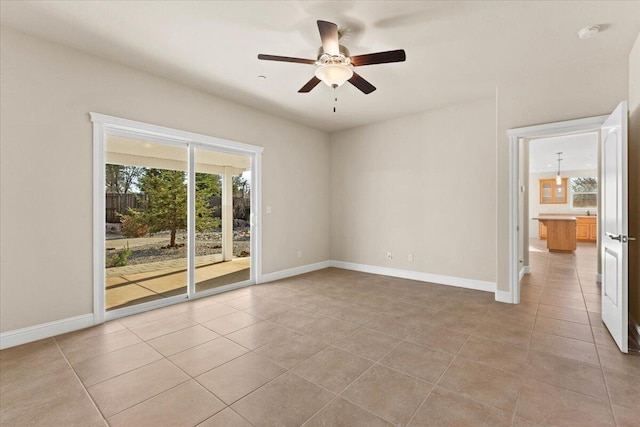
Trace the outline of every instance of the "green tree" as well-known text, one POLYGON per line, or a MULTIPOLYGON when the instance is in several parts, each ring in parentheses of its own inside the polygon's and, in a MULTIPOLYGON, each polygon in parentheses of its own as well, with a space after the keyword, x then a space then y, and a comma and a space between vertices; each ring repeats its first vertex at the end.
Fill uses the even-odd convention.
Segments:
POLYGON ((142 175, 143 175, 145 168, 141 167, 112 164, 106 164, 105 175, 105 193, 126 194, 138 188, 139 180, 142 175))
POLYGON ((221 187, 220 176, 215 174, 201 173, 196 173, 195 181, 197 193, 202 193, 207 200, 213 196, 221 196, 221 187))
MULTIPOLYGON (((124 217, 147 224, 150 232, 170 231, 170 242, 169 247, 176 247, 176 232, 187 228, 187 185, 185 179, 185 172, 181 171, 154 169, 146 169, 139 181, 140 190, 148 196, 148 208, 142 212, 133 210, 124 217)), ((196 230, 202 231, 213 227, 213 219, 211 215, 211 211, 204 193, 196 192, 196 230)))
POLYGON ((232 183, 233 193, 234 197, 248 197, 250 189, 250 184, 248 180, 241 175, 232 177, 232 183))

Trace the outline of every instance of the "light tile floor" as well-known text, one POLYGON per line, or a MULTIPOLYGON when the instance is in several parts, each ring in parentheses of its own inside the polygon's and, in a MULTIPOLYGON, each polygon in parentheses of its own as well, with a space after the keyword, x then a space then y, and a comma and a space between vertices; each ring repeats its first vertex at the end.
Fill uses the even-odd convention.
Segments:
POLYGON ((599 319, 599 288, 595 281, 595 246, 581 243, 576 254, 548 254, 542 242, 534 242, 531 263, 532 274, 523 279, 521 305, 496 304, 492 294, 476 291, 335 269, 328 269, 264 285, 256 286, 125 318, 95 327, 0 352, 1 425, 6 426, 246 426, 257 425, 354 426, 417 425, 524 426, 546 425, 607 426, 638 426, 640 407, 640 357, 621 355, 599 319))

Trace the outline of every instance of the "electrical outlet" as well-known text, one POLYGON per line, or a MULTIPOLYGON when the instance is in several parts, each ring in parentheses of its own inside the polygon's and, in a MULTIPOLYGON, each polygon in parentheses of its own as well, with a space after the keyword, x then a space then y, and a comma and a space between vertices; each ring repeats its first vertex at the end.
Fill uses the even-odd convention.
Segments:
POLYGON ((271 206, 267 206, 266 208, 266 212, 267 214, 271 214, 272 212, 272 208, 271 206))
POLYGON ((413 254, 409 254, 408 257, 408 262, 413 262, 413 254))
POLYGON ((392 260, 392 254, 389 250, 389 252, 387 252, 387 260, 392 260))
POLYGON ((301 258, 302 256, 302 251, 300 250, 298 250, 297 255, 298 258, 301 258))

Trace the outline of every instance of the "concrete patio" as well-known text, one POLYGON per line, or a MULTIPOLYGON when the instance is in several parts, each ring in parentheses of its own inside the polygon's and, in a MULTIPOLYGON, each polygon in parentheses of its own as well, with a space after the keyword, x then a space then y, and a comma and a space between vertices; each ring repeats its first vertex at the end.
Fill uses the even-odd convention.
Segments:
MULTIPOLYGON (((187 259, 182 259, 162 261, 136 265, 110 268, 106 270, 106 309, 110 310, 149 301, 186 293, 187 279, 187 259)), ((250 279, 250 257, 234 258, 230 261, 223 262, 220 254, 196 257, 196 268, 195 273, 196 291, 201 291, 250 279)))

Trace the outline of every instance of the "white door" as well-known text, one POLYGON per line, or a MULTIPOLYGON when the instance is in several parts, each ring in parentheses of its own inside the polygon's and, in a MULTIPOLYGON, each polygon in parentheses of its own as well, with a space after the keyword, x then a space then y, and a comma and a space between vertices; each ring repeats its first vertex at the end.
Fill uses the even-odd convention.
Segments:
POLYGON ((602 176, 601 188, 602 196, 601 223, 603 229, 600 234, 602 255, 602 318, 606 326, 622 352, 628 353, 627 331, 628 327, 628 218, 627 123, 627 101, 622 101, 601 127, 601 157, 600 161, 602 176))

